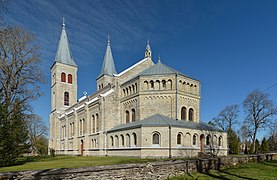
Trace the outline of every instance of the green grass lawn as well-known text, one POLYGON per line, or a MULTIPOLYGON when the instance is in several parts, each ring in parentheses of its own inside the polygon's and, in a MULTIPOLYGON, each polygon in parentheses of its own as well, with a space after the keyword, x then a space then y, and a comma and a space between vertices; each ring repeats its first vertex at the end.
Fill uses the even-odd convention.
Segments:
POLYGON ((0 168, 0 172, 25 171, 23 170, 41 170, 45 169, 62 168, 74 168, 90 166, 107 165, 117 164, 138 163, 142 163, 146 162, 155 161, 154 159, 129 158, 127 157, 84 157, 80 156, 76 157, 72 156, 57 156, 55 157, 47 157, 35 159, 31 158, 27 159, 28 158, 23 158, 19 160, 19 165, 7 167, 4 167, 0 168))
POLYGON ((192 173, 188 175, 171 178, 169 179, 172 180, 195 179, 203 180, 218 179, 223 179, 227 180, 232 179, 243 179, 254 180, 258 179, 258 180, 262 179, 267 180, 272 179, 276 180, 277 178, 277 160, 273 160, 275 161, 257 163, 245 164, 241 165, 237 168, 223 169, 219 171, 209 171, 205 173, 192 173))

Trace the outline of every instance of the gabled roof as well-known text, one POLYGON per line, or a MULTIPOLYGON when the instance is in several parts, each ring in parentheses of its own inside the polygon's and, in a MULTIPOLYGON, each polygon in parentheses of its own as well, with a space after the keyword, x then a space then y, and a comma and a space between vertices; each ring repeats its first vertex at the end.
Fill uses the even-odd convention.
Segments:
POLYGON ((108 37, 108 42, 105 54, 103 61, 102 67, 99 75, 97 78, 97 79, 104 75, 108 75, 112 76, 113 74, 117 74, 117 73, 114 62, 111 49, 110 45, 110 41, 108 37))
POLYGON ((124 124, 121 124, 114 127, 107 132, 110 132, 124 130, 137 128, 144 127, 167 127, 169 126, 174 127, 178 127, 192 129, 203 130, 212 131, 216 131, 225 132, 213 126, 203 122, 198 123, 189 121, 179 120, 175 120, 165 116, 158 114, 149 117, 142 120, 124 124))
POLYGON ((154 75, 158 75, 173 74, 178 74, 186 76, 187 75, 185 75, 178 71, 164 64, 159 60, 156 64, 143 71, 140 73, 138 74, 142 76, 154 75))
POLYGON ((60 39, 57 50, 55 60, 55 62, 59 62, 65 64, 78 67, 77 66, 72 57, 67 36, 65 28, 65 25, 63 21, 63 25, 61 34, 60 39))

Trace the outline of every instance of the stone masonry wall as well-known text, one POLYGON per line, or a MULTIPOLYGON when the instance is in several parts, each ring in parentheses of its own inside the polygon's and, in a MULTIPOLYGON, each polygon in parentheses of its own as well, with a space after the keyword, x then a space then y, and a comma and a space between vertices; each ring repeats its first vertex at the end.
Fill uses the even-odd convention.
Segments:
POLYGON ((9 179, 45 179, 49 180, 64 179, 76 180, 85 179, 93 179, 97 180, 102 179, 146 179, 166 179, 169 177, 180 175, 191 172, 204 172, 213 169, 213 170, 220 169, 226 167, 232 167, 236 166, 240 164, 275 160, 277 159, 277 153, 273 154, 262 154, 258 155, 238 156, 233 156, 214 158, 201 159, 187 160, 175 160, 171 161, 155 162, 140 164, 130 164, 114 165, 106 166, 86 167, 75 169, 55 169, 36 171, 27 171, 11 173, 0 173, 0 180, 9 179))

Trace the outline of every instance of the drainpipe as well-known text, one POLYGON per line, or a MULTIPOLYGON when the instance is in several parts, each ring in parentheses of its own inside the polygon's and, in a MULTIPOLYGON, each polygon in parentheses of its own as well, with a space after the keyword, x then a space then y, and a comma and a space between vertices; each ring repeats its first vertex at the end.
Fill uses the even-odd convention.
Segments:
POLYGON ((171 149, 172 151, 171 142, 171 126, 169 123, 169 158, 172 158, 172 154, 171 149))
POLYGON ((177 78, 177 74, 176 72, 175 82, 176 80, 175 86, 176 84, 176 120, 178 120, 178 83, 177 78))

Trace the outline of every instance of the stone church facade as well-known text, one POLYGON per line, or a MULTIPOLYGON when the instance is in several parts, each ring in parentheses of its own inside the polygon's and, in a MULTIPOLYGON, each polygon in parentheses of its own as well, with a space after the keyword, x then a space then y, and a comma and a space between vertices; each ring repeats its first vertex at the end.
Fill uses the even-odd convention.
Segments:
POLYGON ((50 133, 49 148, 54 149, 57 154, 100 156, 125 156, 148 157, 188 157, 197 156, 199 152, 212 152, 218 155, 227 155, 227 133, 200 121, 200 81, 187 76, 162 63, 160 57, 156 65, 152 60, 152 52, 149 42, 147 43, 144 58, 124 71, 117 73, 111 50, 110 40, 108 39, 107 47, 104 58, 102 68, 99 75, 96 79, 97 85, 97 91, 91 95, 86 95, 77 100, 77 74, 78 66, 72 59, 64 23, 54 63, 51 68, 51 102, 50 125, 50 133))

